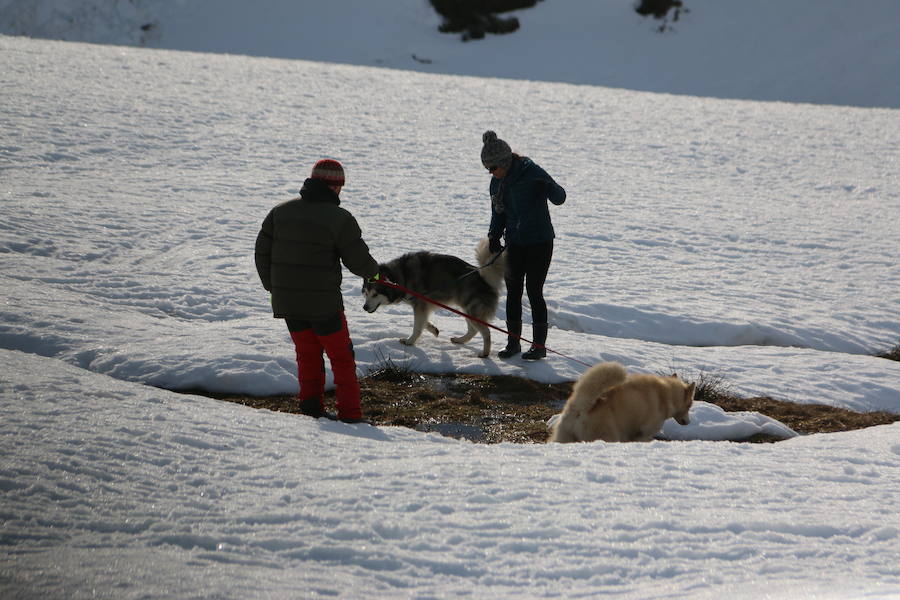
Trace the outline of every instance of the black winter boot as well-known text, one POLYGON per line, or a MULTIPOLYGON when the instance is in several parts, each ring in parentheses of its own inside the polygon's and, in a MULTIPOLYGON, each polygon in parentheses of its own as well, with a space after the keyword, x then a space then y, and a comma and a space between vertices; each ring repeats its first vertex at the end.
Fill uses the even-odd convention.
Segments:
POLYGON ((300 410, 302 414, 316 418, 326 416, 323 404, 322 399, 317 397, 302 399, 300 406, 300 410))
POLYGON ((498 357, 502 359, 510 358, 521 352, 521 347, 519 337, 521 335, 522 325, 522 321, 507 321, 506 323, 509 334, 506 348, 498 352, 498 357))
POLYGON ((533 342, 530 350, 523 354, 522 358, 526 360, 538 360, 546 357, 546 351, 545 347, 548 329, 548 324, 544 323, 545 324, 533 324, 533 342))

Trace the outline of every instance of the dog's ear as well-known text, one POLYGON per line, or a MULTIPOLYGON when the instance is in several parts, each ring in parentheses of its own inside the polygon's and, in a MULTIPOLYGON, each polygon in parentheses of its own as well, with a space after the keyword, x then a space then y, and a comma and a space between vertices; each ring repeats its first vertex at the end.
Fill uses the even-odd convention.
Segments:
POLYGON ((685 402, 692 402, 696 389, 696 383, 692 382, 686 387, 685 392, 685 402))

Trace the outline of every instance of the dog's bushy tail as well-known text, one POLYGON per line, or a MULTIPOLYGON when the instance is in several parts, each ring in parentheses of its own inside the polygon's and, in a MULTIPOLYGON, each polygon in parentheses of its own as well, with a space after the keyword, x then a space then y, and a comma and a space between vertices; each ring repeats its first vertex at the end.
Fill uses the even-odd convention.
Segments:
POLYGON ((609 362, 595 365, 585 372, 574 385, 572 393, 567 401, 562 413, 551 426, 551 434, 547 442, 568 443, 582 441, 586 441, 580 425, 584 423, 588 413, 595 407, 599 398, 607 391, 625 382, 627 375, 625 368, 617 363, 609 362))
POLYGON ((610 389, 624 383, 627 377, 627 371, 621 364, 613 362, 596 364, 583 374, 575 384, 566 408, 568 410, 572 409, 587 412, 592 408, 598 397, 610 389))
POLYGON ((478 265, 481 269, 479 273, 484 280, 493 288, 499 290, 504 282, 505 260, 505 253, 501 254, 495 261, 494 259, 497 255, 490 252, 489 245, 489 239, 485 237, 480 240, 476 246, 475 251, 476 260, 478 265))

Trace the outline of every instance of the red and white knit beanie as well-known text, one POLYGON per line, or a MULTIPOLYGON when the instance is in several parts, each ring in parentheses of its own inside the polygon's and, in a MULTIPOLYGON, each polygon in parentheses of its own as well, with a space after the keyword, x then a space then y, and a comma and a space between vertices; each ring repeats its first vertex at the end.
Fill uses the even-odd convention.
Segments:
POLYGON ((345 177, 343 167, 339 161, 331 159, 321 159, 315 163, 310 176, 313 179, 317 179, 321 180, 331 187, 342 187, 345 182, 345 177))

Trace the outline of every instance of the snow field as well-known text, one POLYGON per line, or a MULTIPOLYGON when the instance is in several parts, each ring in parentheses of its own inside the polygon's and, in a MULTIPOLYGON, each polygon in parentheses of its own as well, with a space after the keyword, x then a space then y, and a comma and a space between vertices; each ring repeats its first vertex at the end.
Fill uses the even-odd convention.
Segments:
MULTIPOLYGON (((166 392, 149 386, 265 394, 295 391, 293 354, 283 324, 273 320, 252 264, 252 244, 267 209, 295 193, 314 160, 330 155, 344 162, 350 179, 341 198, 358 217, 374 255, 382 260, 422 247, 469 257, 488 220, 487 180, 478 159, 482 131, 489 128, 550 171, 569 191, 568 203, 552 212, 559 237, 546 291, 551 307, 550 347, 586 362, 617 359, 631 370, 718 374, 739 393, 868 410, 900 411, 900 365, 869 355, 896 345, 899 337, 897 111, 699 99, 575 85, 436 75, 308 62, 112 47, 0 37, 0 290, 0 596, 29 598, 266 597, 566 597, 612 595, 618 598, 900 597, 897 424, 844 434, 807 436, 768 446, 704 441, 780 427, 753 414, 725 414, 698 404, 681 443, 482 446, 407 430, 322 422, 166 392)), ((348 275, 343 288, 361 374, 385 357, 424 372, 515 374, 543 381, 574 380, 583 367, 556 357, 534 364, 475 359, 477 343, 458 348, 446 338, 463 327, 458 317, 436 316, 443 334, 409 350, 396 343, 412 326, 408 308, 363 313, 357 279, 348 275)))

